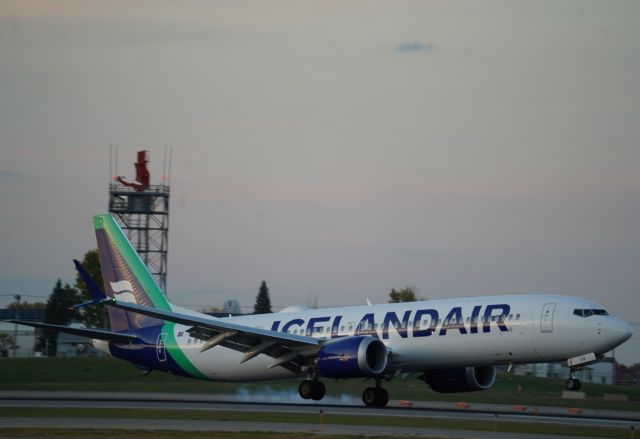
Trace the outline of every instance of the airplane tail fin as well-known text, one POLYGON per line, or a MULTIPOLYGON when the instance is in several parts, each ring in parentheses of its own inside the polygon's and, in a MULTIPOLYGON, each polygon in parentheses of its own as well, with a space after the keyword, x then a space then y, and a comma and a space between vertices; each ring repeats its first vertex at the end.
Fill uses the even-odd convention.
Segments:
MULTIPOLYGON (((93 220, 96 236, 100 261, 104 283, 104 291, 107 296, 122 302, 127 302, 168 311, 172 308, 166 297, 111 214, 93 216, 93 220)), ((128 312, 114 307, 109 307, 111 330, 117 332, 134 330, 163 324, 161 320, 140 314, 128 312)))

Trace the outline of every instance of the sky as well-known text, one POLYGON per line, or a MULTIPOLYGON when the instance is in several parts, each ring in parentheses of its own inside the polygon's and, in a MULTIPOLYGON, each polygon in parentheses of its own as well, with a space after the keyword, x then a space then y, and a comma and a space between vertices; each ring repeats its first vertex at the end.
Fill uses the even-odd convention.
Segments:
MULTIPOLYGON (((237 299, 246 311, 252 308, 261 280, 267 281, 275 308, 316 301, 323 307, 386 302, 390 289, 413 285, 427 299, 496 294, 557 293, 593 299, 640 330, 640 91, 640 3, 633 1, 262 1, 2 1, 0 11, 0 305, 19 293, 32 302, 49 295, 57 278, 74 281, 72 261, 96 246, 90 217, 108 210, 109 144, 119 149, 118 173, 131 178, 137 149, 149 149, 152 183, 160 182, 164 147, 173 149, 167 293, 174 302, 198 309, 237 299)), ((620 362, 640 362, 638 334, 615 352, 620 362)))

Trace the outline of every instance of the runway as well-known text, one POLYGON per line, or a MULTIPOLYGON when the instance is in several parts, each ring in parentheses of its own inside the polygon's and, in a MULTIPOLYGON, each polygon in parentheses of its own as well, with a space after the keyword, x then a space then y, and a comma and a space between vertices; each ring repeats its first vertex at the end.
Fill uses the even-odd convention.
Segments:
MULTIPOLYGON (((412 407, 400 406, 398 401, 391 401, 390 406, 384 409, 374 409, 351 404, 300 404, 259 401, 253 402, 239 401, 237 395, 217 395, 80 392, 0 392, 0 415, 4 407, 47 408, 89 408, 125 410, 130 409, 150 409, 182 411, 310 414, 318 414, 318 424, 251 422, 176 420, 48 418, 29 418, 28 424, 35 427, 49 428, 55 426, 106 428, 124 428, 235 431, 241 430, 314 432, 369 435, 374 434, 406 434, 427 436, 477 438, 482 437, 496 437, 494 433, 453 430, 357 425, 335 425, 328 423, 320 425, 320 413, 322 409, 324 419, 336 415, 351 415, 376 418, 406 418, 493 421, 515 423, 529 423, 602 427, 640 429, 640 412, 586 411, 579 415, 569 415, 564 408, 539 408, 537 412, 514 413, 510 406, 487 405, 475 405, 467 409, 452 408, 452 403, 432 402, 415 402, 412 407)), ((1 422, 4 427, 25 425, 25 419, 17 417, 1 417, 1 422)), ((509 437, 529 437, 534 435, 516 435, 509 433, 509 437)))

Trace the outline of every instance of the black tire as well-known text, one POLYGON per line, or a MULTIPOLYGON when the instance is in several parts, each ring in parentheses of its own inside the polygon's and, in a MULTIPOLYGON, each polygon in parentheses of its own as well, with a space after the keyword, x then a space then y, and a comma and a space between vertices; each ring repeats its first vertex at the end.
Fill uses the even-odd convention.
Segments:
POLYGON ((312 397, 314 388, 313 381, 309 380, 304 380, 300 383, 299 388, 299 395, 304 399, 309 399, 312 397))
POLYGON ((316 382, 312 382, 312 387, 313 389, 311 395, 311 399, 318 401, 324 398, 324 397, 326 393, 326 388, 325 386, 322 382, 318 381, 314 381, 316 382))
MULTIPOLYGON (((571 391, 575 391, 576 389, 576 382, 580 383, 579 382, 578 380, 572 378, 568 378, 565 382, 565 386, 566 390, 571 391)), ((579 389, 579 385, 578 383, 578 387, 579 389)))
POLYGON ((388 404, 389 398, 389 394, 387 390, 383 388, 379 388, 375 390, 377 390, 376 405, 374 406, 382 408, 384 407, 388 404))
POLYGON ((577 379, 574 379, 574 386, 573 390, 576 391, 580 390, 581 386, 581 381, 577 379))
POLYGON ((368 407, 376 407, 376 405, 377 397, 378 393, 374 387, 368 387, 363 391, 362 398, 364 404, 368 407))

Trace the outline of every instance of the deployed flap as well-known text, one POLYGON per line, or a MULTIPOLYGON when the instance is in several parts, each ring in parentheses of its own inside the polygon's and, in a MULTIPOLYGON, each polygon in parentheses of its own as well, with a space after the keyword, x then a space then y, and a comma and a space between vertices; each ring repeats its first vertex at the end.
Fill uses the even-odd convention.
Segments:
POLYGON ((139 341, 139 338, 133 335, 116 333, 104 330, 84 328, 77 328, 59 325, 17 320, 5 320, 8 322, 39 328, 60 332, 68 333, 85 337, 119 343, 127 343, 135 341, 139 341))

